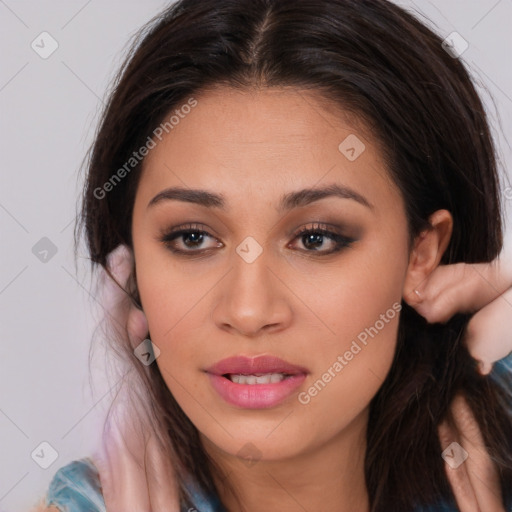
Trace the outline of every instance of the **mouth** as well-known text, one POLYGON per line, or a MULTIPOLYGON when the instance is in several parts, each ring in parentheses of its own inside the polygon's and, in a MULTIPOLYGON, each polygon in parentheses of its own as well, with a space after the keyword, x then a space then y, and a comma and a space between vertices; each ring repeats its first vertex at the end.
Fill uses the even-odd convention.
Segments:
POLYGON ((263 384, 272 384, 280 382, 285 379, 290 377, 290 374, 280 373, 260 373, 256 374, 227 374, 221 375, 228 379, 232 382, 238 384, 256 385, 263 384))
MULTIPOLYGON (((257 378, 274 378, 277 383, 284 378, 300 374, 305 374, 309 373, 307 369, 301 366, 295 365, 275 356, 264 355, 254 357, 240 356, 236 356, 224 359, 207 368, 206 372, 214 375, 225 376, 229 378, 238 375, 242 377, 257 378)), ((253 379, 249 379, 251 384, 262 383, 253 379)))
POLYGON ((255 357, 238 356, 222 360, 205 370, 209 377, 212 387, 226 402, 239 408, 252 409, 270 408, 278 405, 293 394, 304 381, 308 373, 307 369, 301 366, 295 365, 273 356, 262 355, 255 357))

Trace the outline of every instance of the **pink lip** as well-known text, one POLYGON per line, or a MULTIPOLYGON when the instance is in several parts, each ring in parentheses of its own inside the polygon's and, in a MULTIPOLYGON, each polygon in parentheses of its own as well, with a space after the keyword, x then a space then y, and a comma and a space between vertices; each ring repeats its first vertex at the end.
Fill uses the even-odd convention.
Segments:
POLYGON ((308 372, 305 368, 288 363, 279 358, 271 356, 259 356, 252 358, 239 356, 223 359, 206 370, 213 387, 226 402, 241 408, 257 409, 274 407, 293 393, 304 381, 308 372), (281 381, 276 383, 250 385, 234 383, 229 378, 222 376, 228 374, 264 374, 267 373, 284 373, 290 376, 281 381))
POLYGON ((238 374, 273 373, 286 373, 292 375, 303 373, 304 375, 309 371, 303 367, 291 364, 277 357, 264 355, 254 357, 238 356, 223 359, 205 370, 209 373, 217 375, 231 374, 229 373, 238 374))

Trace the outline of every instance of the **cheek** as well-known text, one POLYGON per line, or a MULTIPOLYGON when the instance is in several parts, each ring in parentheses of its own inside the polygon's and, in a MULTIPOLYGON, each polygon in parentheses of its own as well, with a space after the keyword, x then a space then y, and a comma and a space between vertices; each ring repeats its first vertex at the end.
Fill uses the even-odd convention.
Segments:
POLYGON ((379 328, 384 320, 386 326, 391 325, 401 302, 404 282, 408 261, 407 244, 403 237, 394 236, 391 232, 380 237, 370 236, 358 247, 349 248, 336 264, 325 268, 320 272, 309 272, 305 269, 295 269, 295 274, 300 276, 293 279, 293 289, 297 296, 304 298, 309 310, 304 312, 312 318, 311 311, 316 315, 321 328, 319 333, 326 344, 335 345, 341 350, 346 343, 358 337, 364 338, 366 330, 378 323, 379 328))
POLYGON ((144 312, 147 318, 152 339, 163 341, 171 338, 176 326, 186 318, 188 312, 192 311, 201 301, 208 289, 209 283, 207 278, 195 279, 193 274, 184 274, 183 265, 175 258, 170 257, 170 254, 148 240, 140 242, 140 249, 136 252, 137 284, 144 312))
POLYGON ((309 443, 314 444, 324 442, 349 426, 357 418, 362 417, 385 380, 394 359, 401 306, 400 280, 397 279, 392 292, 383 282, 381 289, 369 285, 370 294, 363 289, 356 288, 347 296, 341 293, 336 296, 340 308, 332 308, 330 322, 335 334, 330 336, 329 341, 325 338, 316 343, 314 351, 309 348, 310 360, 315 361, 314 372, 297 398, 301 405, 296 416, 303 436, 310 436, 309 443))
MULTIPOLYGON (((196 386, 197 371, 201 366, 201 362, 212 361, 214 356, 210 354, 211 344, 205 343, 205 331, 211 332, 210 326, 205 323, 209 320, 208 295, 218 280, 214 272, 204 273, 185 272, 183 266, 176 260, 160 250, 150 250, 142 249, 137 255, 137 283, 144 312, 147 318, 151 340, 160 349, 160 354, 156 361, 170 390, 179 401, 181 384, 186 386, 187 392, 192 392, 196 386)), ((185 398, 191 397, 185 393, 185 398)))
POLYGON ((305 391, 299 399, 304 406, 304 422, 311 422, 311 429, 318 422, 326 427, 325 433, 327 437, 346 425, 366 408, 385 380, 394 358, 400 314, 403 283, 407 265, 407 244, 388 236, 345 259, 345 266, 340 266, 337 276, 325 276, 316 284, 324 287, 312 307, 321 312, 322 320, 331 329, 329 335, 317 340, 314 351, 309 350, 317 364, 305 391))

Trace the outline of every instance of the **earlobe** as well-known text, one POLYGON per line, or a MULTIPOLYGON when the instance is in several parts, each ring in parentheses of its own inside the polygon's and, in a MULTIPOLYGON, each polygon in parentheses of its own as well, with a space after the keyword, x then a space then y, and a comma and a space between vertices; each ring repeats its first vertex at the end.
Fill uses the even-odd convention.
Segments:
POLYGON ((444 253, 449 243, 451 237, 453 226, 453 219, 451 213, 447 210, 438 210, 429 217, 430 227, 420 233, 416 238, 412 249, 410 255, 406 278, 404 283, 403 294, 404 300, 411 305, 416 305, 420 303, 422 299, 421 292, 421 285, 439 264, 444 253))

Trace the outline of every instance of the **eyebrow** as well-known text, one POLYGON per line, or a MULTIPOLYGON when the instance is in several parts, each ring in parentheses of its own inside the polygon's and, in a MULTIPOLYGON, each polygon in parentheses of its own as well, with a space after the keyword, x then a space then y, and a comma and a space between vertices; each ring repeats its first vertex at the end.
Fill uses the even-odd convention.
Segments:
MULTIPOLYGON (((322 199, 329 197, 336 197, 353 200, 368 208, 373 210, 374 206, 363 196, 351 188, 337 184, 330 184, 323 187, 307 188, 287 193, 282 196, 278 205, 278 212, 282 213, 295 208, 303 207, 322 199)), ((209 208, 214 208, 226 211, 226 202, 224 196, 201 189, 194 189, 178 187, 171 187, 160 192, 149 201, 147 208, 152 207, 164 201, 172 200, 176 200, 195 204, 209 208)))

